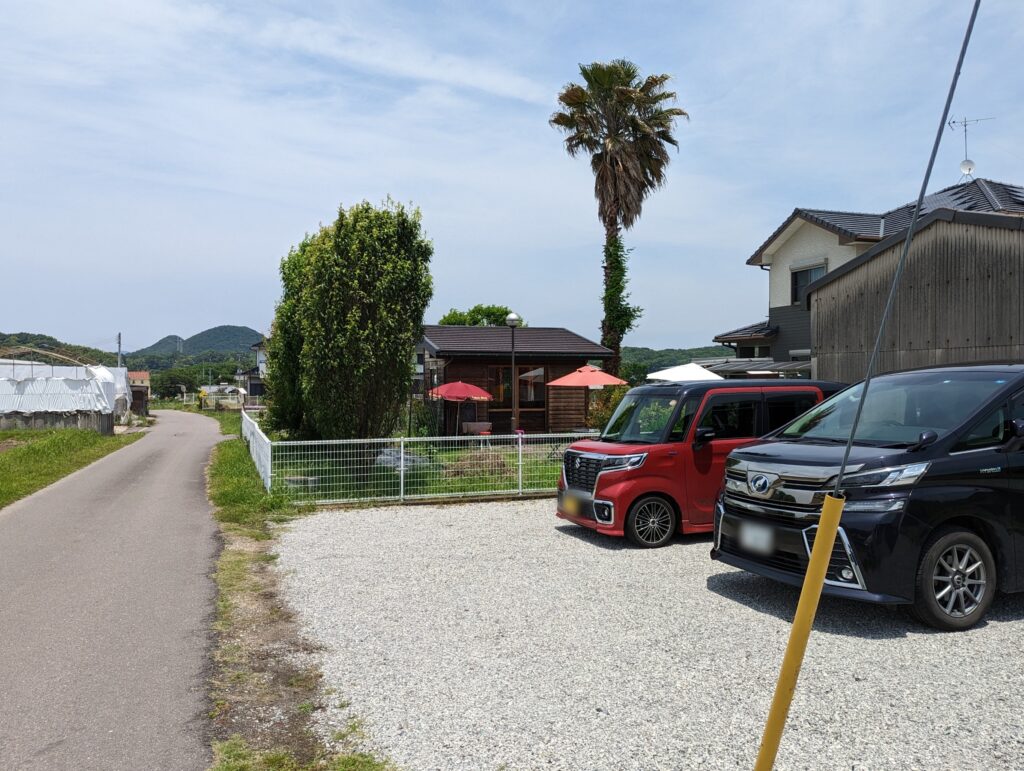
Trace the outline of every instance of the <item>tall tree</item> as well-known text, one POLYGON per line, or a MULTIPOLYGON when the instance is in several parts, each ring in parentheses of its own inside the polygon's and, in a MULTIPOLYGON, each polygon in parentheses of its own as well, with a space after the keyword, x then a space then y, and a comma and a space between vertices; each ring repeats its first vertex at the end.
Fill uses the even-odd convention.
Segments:
POLYGON ((488 305, 478 304, 464 312, 457 309, 451 309, 437 322, 441 325, 474 326, 504 326, 506 318, 511 311, 509 307, 501 305, 488 305))
POLYGON ((589 154, 595 179, 595 196, 598 202, 598 216, 605 229, 602 343, 615 353, 605 366, 609 372, 619 373, 621 340, 639 318, 641 309, 628 303, 627 282, 627 251, 622 244, 621 230, 630 228, 640 216, 644 200, 665 182, 665 173, 670 160, 667 145, 679 146, 673 134, 676 117, 689 117, 684 110, 671 105, 677 95, 665 87, 671 76, 664 74, 641 77, 638 67, 630 61, 618 59, 607 63, 598 62, 578 67, 584 84, 568 83, 557 98, 562 109, 551 115, 550 124, 565 134, 564 144, 569 156, 589 154))
POLYGON ((419 210, 409 211, 389 199, 379 208, 365 202, 340 210, 336 221, 305 240, 282 264, 284 295, 278 307, 268 351, 269 391, 277 412, 272 414, 275 426, 318 438, 367 438, 388 436, 394 429, 411 384, 414 348, 422 332, 423 316, 433 290, 428 266, 434 248, 422 234, 419 210), (287 403, 277 408, 276 401, 283 398, 287 403))
POLYGON ((281 262, 280 271, 283 290, 281 299, 277 306, 270 336, 267 342, 267 389, 271 397, 268 401, 268 421, 272 427, 294 432, 297 436, 308 433, 305 407, 301 387, 303 337, 301 312, 303 291, 306 285, 305 271, 312 254, 317 251, 333 249, 332 230, 323 226, 313 235, 307 234, 297 247, 293 247, 281 262))

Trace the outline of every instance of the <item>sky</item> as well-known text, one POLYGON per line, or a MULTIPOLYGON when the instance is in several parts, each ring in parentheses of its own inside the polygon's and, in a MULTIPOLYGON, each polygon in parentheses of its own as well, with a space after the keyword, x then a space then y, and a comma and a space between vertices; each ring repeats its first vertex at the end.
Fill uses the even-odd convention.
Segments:
MULTIPOLYGON (((912 200, 917 194, 970 8, 968 0, 940 2, 854 0, 616 3, 355 2, 207 3, 167 0, 4 3, 0 26, 0 332, 31 331, 110 350, 119 331, 129 352, 169 334, 188 336, 217 324, 242 324, 267 332, 280 291, 279 262, 304 234, 334 219, 338 207, 390 197, 421 208, 426 235, 434 242, 434 296, 425 321, 434 323, 449 307, 508 304, 535 326, 565 326, 594 339, 599 338, 602 238, 588 161, 565 155, 560 136, 547 122, 562 86, 578 77, 578 63, 626 57, 647 73, 667 73, 690 120, 679 124, 666 184, 646 202, 640 222, 624 235, 630 254, 631 298, 645 313, 624 344, 659 348, 708 345, 714 335, 767 316, 767 274, 744 262, 796 206, 879 212, 912 200)), ((1024 41, 1024 2, 984 0, 953 107, 955 116, 996 118, 973 126, 969 139, 977 176, 1024 184, 1024 83, 1018 60, 1024 41)), ((946 130, 930 190, 958 182, 963 136, 946 130)))

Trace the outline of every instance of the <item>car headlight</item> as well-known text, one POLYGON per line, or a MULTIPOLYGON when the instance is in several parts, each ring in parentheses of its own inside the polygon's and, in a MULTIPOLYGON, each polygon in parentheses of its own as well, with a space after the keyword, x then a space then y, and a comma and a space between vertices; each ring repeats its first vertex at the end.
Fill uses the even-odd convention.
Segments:
POLYGON ((632 469, 640 467, 647 457, 647 453, 616 456, 606 456, 602 464, 602 470, 607 471, 614 471, 632 469))
POLYGON ((889 487, 911 485, 920 480, 927 472, 930 466, 930 462, 922 462, 903 466, 880 469, 844 476, 842 483, 842 487, 889 487))
POLYGON ((890 498, 878 499, 848 500, 844 503, 843 509, 844 513, 848 512, 871 513, 884 513, 897 511, 901 511, 905 506, 906 500, 901 498, 894 499, 890 498))

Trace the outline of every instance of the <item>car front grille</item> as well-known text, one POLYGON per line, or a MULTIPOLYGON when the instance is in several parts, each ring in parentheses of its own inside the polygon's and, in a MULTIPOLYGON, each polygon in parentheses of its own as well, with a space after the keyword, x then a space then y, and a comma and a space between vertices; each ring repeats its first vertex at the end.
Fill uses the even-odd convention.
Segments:
POLYGON ((565 451, 563 465, 567 488, 585 492, 589 495, 593 495, 595 489, 597 478, 602 462, 602 457, 590 455, 573 451, 565 451))
MULTIPOLYGON (((799 529, 790 521, 790 527, 775 525, 775 550, 769 555, 756 554, 743 550, 739 545, 737 533, 743 519, 760 519, 746 514, 735 518, 727 510, 718 527, 718 543, 722 552, 735 555, 749 561, 802 577, 806 572, 817 529, 816 525, 799 529)), ((833 585, 865 588, 858 566, 851 554, 845 532, 839 528, 826 573, 826 582, 833 585), (844 568, 853 573, 853 579, 846 579, 841 575, 844 568)))
MULTIPOLYGON (((858 572, 855 567, 847 550, 842 530, 837 535, 833 547, 826 576, 826 580, 842 585, 850 585, 859 580, 858 572), (856 581, 844 580, 840 574, 844 568, 854 573, 856 581)), ((807 528, 804 534, 809 550, 813 548, 817 527, 807 528)))

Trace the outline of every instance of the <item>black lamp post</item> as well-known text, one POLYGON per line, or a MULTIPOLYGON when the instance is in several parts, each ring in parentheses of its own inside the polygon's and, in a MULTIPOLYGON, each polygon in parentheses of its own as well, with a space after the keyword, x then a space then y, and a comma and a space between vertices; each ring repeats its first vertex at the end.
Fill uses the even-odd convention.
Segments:
POLYGON ((511 374, 512 396, 512 405, 511 428, 513 433, 518 429, 519 417, 518 380, 515 361, 515 329, 522 324, 522 318, 514 312, 510 312, 506 317, 505 322, 511 331, 511 351, 512 369, 511 374))

